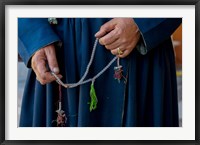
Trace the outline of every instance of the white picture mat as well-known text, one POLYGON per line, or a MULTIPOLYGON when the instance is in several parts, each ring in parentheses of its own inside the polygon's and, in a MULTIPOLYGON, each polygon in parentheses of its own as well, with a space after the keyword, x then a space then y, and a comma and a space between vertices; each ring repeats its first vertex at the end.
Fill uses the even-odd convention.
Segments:
POLYGON ((161 6, 136 6, 132 5, 128 6, 57 6, 46 5, 48 6, 40 5, 7 5, 5 8, 5 62, 5 83, 5 125, 5 139, 8 140, 194 140, 195 138, 195 5, 161 6), (107 128, 102 127, 100 128, 93 127, 89 128, 85 127, 79 128, 43 128, 37 127, 31 128, 22 127, 24 128, 17 127, 17 62, 18 58, 17 41, 17 32, 18 34, 17 21, 18 17, 85 17, 140 17, 138 18, 147 17, 182 17, 182 35, 183 33, 182 42, 183 63, 182 66, 183 75, 182 73, 182 106, 183 110, 182 115, 182 127, 167 128, 159 127, 131 127, 123 128, 119 127, 107 128))

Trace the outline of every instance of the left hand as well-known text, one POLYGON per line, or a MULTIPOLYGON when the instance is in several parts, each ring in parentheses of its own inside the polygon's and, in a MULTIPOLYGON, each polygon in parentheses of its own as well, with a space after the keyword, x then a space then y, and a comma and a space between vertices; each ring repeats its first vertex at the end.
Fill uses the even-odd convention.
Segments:
POLYGON ((56 56, 55 48, 54 44, 50 44, 36 51, 34 55, 32 56, 31 61, 31 66, 36 75, 36 79, 43 85, 44 85, 51 82, 56 80, 56 79, 50 72, 47 67, 47 63, 49 66, 50 70, 51 70, 60 78, 62 78, 62 75, 59 74, 59 69, 56 56))
POLYGON ((136 24, 132 18, 115 18, 102 25, 100 29, 95 35, 95 37, 99 38, 99 42, 101 45, 105 45, 105 47, 109 50, 110 50, 113 55, 117 55, 121 58, 123 58, 129 55, 136 46, 138 41, 139 41, 140 35, 139 29, 138 28, 136 24), (119 53, 119 49, 122 53, 120 55, 119 53))

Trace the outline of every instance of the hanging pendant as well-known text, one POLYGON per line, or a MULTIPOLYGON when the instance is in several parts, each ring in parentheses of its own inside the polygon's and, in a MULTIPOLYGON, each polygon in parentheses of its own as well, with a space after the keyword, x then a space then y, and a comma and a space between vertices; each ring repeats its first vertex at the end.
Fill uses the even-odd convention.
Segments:
MULTIPOLYGON (((56 111, 57 115, 57 119, 52 121, 52 124, 55 124, 55 126, 60 127, 65 127, 66 126, 67 118, 65 112, 59 107, 58 111, 57 109, 56 111)), ((59 106, 62 106, 60 104, 62 103, 60 102, 59 101, 59 106)))
POLYGON ((122 64, 121 66, 119 60, 120 62, 120 58, 118 56, 117 61, 117 65, 118 66, 114 67, 114 78, 119 81, 118 82, 119 84, 122 77, 123 77, 122 72, 123 72, 122 68, 122 64))
POLYGON ((56 110, 57 115, 57 119, 52 121, 52 124, 55 124, 56 122, 56 126, 59 127, 65 127, 66 126, 67 118, 65 113, 62 109, 62 104, 61 99, 62 95, 61 90, 61 85, 59 85, 59 105, 58 110, 56 110))
POLYGON ((122 66, 120 65, 116 67, 114 67, 114 77, 117 81, 118 79, 119 84, 120 82, 120 81, 123 75, 122 76, 123 69, 122 71, 122 66))
POLYGON ((56 110, 57 114, 57 120, 56 118, 57 126, 58 127, 65 127, 66 126, 66 122, 67 120, 65 112, 61 109, 61 102, 59 102, 59 108, 60 109, 56 110))

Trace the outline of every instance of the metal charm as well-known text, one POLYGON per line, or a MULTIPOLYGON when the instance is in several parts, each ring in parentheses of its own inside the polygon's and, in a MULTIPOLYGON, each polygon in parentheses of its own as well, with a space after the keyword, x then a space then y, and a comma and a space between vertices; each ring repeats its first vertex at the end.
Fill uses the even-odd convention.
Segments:
POLYGON ((57 127, 65 127, 66 126, 67 118, 65 113, 61 108, 61 102, 59 102, 59 108, 60 109, 56 110, 57 114, 57 119, 52 121, 52 123, 55 123, 56 121, 57 127))
POLYGON ((56 110, 57 115, 57 119, 52 121, 52 125, 59 127, 65 127, 67 122, 67 118, 65 113, 62 109, 62 101, 61 103, 62 98, 61 85, 59 85, 59 105, 58 110, 56 110), (55 124, 56 122, 56 126, 55 124))
POLYGON ((122 66, 120 65, 116 67, 114 67, 114 78, 118 80, 119 84, 120 82, 120 81, 123 75, 122 76, 123 69, 122 71, 122 66))

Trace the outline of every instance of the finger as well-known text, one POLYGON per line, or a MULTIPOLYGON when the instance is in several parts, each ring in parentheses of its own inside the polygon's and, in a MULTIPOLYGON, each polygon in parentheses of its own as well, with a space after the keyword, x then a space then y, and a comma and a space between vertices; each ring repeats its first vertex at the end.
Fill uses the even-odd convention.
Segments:
MULTIPOLYGON (((47 80, 43 80, 39 82, 44 85, 45 84, 50 83, 56 80, 56 79, 50 72, 46 72, 45 75, 47 76, 46 79, 47 80)), ((61 80, 62 76, 63 75, 58 74, 57 75, 61 80)))
POLYGON ((99 38, 103 36, 107 33, 114 29, 116 24, 117 23, 113 20, 115 19, 113 19, 109 21, 103 25, 102 25, 100 29, 95 35, 96 38, 99 38))
MULTIPOLYGON (((39 60, 41 61, 37 63, 36 70, 36 75, 39 81, 42 85, 49 83, 56 80, 56 79, 48 70, 46 66, 46 61, 42 60, 39 60)), ((59 75, 59 79, 60 78, 63 76, 59 75)))
POLYGON ((45 62, 46 59, 45 59, 44 55, 40 55, 42 54, 42 52, 40 49, 39 51, 35 53, 31 60, 31 67, 35 73, 36 74, 36 78, 39 82, 40 78, 39 80, 40 76, 39 78, 40 74, 38 71, 38 63, 42 63, 45 62))
POLYGON ((103 45, 109 45, 116 41, 119 37, 119 34, 117 29, 115 29, 113 30, 101 38, 99 39, 99 43, 103 45))
POLYGON ((120 46, 123 44, 118 40, 120 39, 118 39, 112 43, 108 45, 105 45, 106 48, 110 50, 111 50, 115 49, 119 47, 122 48, 120 46))
POLYGON ((48 70, 46 67, 46 61, 42 60, 38 61, 37 63, 35 72, 38 80, 41 84, 45 84, 47 80, 48 76, 45 75, 45 74, 48 70))
POLYGON ((124 58, 128 56, 130 53, 130 51, 128 50, 126 50, 122 53, 124 54, 118 55, 120 58, 124 58))
POLYGON ((111 51, 112 54, 115 55, 119 55, 118 48, 121 50, 119 51, 122 51, 122 55, 124 53, 125 49, 121 49, 121 47, 119 47, 117 48, 112 50, 111 51))
POLYGON ((56 57, 55 48, 53 44, 48 46, 44 49, 47 59, 50 70, 54 72, 55 74, 59 74, 59 69, 56 57))
MULTIPOLYGON (((43 85, 48 84, 46 83, 50 83, 56 80, 57 79, 53 76, 55 78, 50 79, 46 80, 48 79, 44 80, 39 77, 36 77, 37 80, 43 85)), ((45 76, 46 75, 53 75, 49 72, 46 72, 45 76)), ((62 76, 62 75, 59 74, 57 75, 61 80, 62 76)))

